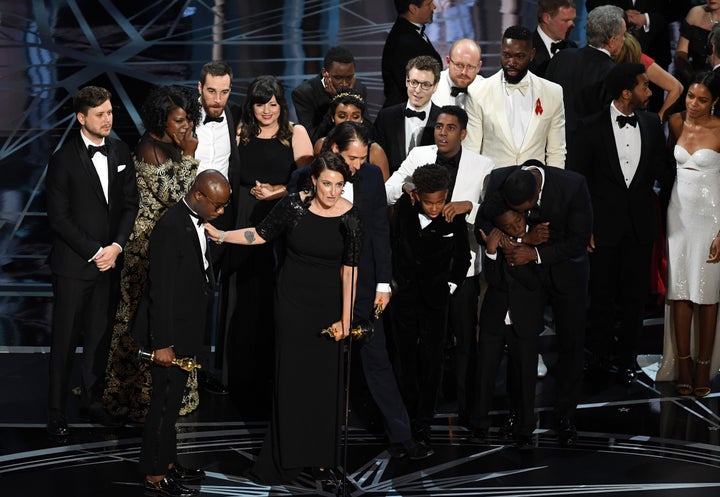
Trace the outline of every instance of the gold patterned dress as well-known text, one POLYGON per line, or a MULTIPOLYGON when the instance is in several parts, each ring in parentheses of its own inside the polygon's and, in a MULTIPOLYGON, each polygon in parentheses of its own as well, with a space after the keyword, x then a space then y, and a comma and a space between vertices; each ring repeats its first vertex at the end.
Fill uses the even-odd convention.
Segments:
MULTIPOLYGON (((151 390, 151 378, 148 364, 136 360, 138 346, 132 336, 132 331, 129 327, 147 282, 149 237, 158 219, 182 198, 189 189, 197 173, 198 161, 189 156, 183 156, 181 150, 173 145, 156 140, 147 133, 140 140, 134 156, 138 188, 140 195, 140 205, 133 231, 124 249, 124 263, 121 273, 121 298, 117 310, 112 335, 103 401, 107 410, 114 415, 125 416, 132 421, 144 422, 150 404, 151 390)), ((196 373, 189 375, 180 415, 192 412, 199 404, 196 373)))

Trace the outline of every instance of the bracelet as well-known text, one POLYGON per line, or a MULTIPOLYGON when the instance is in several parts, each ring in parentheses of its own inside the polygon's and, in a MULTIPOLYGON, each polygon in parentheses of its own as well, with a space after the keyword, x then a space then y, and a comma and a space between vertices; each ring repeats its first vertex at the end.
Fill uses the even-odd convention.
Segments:
POLYGON ((226 237, 226 231, 220 231, 220 235, 218 240, 215 243, 218 245, 222 244, 224 241, 226 237))

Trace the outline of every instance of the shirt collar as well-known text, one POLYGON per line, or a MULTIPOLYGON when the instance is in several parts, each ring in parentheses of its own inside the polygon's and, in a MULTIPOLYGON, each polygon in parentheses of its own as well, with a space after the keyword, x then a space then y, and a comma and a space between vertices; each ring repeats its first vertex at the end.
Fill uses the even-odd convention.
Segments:
POLYGON ((521 170, 526 170, 528 171, 533 170, 537 170, 540 172, 541 176, 541 183, 540 192, 538 197, 537 204, 539 206, 541 205, 542 191, 543 193, 545 178, 545 174, 543 168, 540 168, 536 166, 526 166, 521 168, 523 169, 521 170))
POLYGON ((432 100, 428 101, 428 102, 424 107, 417 109, 412 106, 409 102, 409 99, 406 103, 406 108, 418 112, 427 111, 428 116, 429 114, 429 110, 432 104, 432 100))
POLYGON ((106 145, 105 144, 105 137, 103 137, 100 144, 96 144, 90 141, 80 129, 80 135, 85 145, 85 148, 88 148, 89 145, 98 146, 106 145))
POLYGON ((551 49, 551 45, 552 43, 561 41, 563 40, 554 40, 547 35, 542 29, 539 25, 537 31, 542 41, 551 57, 553 56, 551 49))

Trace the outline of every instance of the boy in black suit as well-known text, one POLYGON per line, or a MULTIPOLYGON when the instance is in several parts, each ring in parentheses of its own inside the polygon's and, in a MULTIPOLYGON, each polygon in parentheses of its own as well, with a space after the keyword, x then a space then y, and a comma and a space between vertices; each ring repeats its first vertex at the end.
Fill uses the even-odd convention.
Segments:
POLYGON ((447 200, 449 180, 447 168, 436 164, 429 164, 416 169, 412 178, 415 188, 412 199, 406 192, 397 202, 393 227, 393 275, 397 290, 393 298, 393 308, 398 379, 401 392, 408 408, 415 436, 420 441, 427 442, 441 376, 449 297, 463 280, 470 264, 470 253, 466 223, 463 216, 455 216, 451 223, 441 214, 447 200))
POLYGON ((511 404, 518 415, 518 422, 513 425, 516 446, 521 449, 532 449, 531 439, 535 424, 534 405, 538 340, 538 334, 544 328, 543 315, 544 299, 537 265, 531 264, 516 266, 508 264, 501 249, 518 243, 528 230, 524 213, 514 211, 507 204, 498 190, 488 195, 481 207, 484 217, 493 221, 494 227, 487 236, 481 228, 480 233, 485 243, 484 271, 488 285, 480 313, 478 392, 473 421, 474 427, 472 440, 481 443, 485 441, 490 421, 489 416, 497 373, 504 347, 508 347, 510 365, 508 382, 511 404))

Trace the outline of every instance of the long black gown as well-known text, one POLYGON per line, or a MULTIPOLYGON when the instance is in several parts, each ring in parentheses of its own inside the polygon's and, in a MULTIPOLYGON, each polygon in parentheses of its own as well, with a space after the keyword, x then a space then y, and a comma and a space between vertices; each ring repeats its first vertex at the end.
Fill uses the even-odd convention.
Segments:
POLYGON ((292 481, 306 467, 336 467, 339 455, 339 434, 342 422, 343 358, 341 343, 319 333, 341 318, 342 306, 341 265, 357 266, 361 244, 360 233, 353 234, 346 226, 358 226, 355 207, 340 217, 324 217, 313 214, 295 193, 282 200, 257 228, 258 234, 267 241, 283 234, 286 246, 286 256, 278 278, 274 310, 276 337, 275 391, 271 421, 265 441, 252 473, 261 482, 271 484, 292 481))

